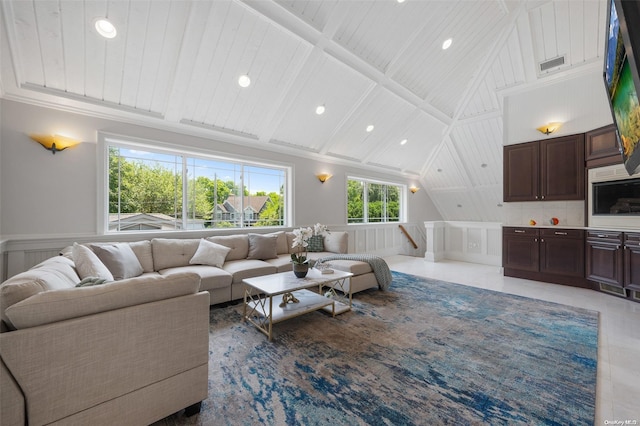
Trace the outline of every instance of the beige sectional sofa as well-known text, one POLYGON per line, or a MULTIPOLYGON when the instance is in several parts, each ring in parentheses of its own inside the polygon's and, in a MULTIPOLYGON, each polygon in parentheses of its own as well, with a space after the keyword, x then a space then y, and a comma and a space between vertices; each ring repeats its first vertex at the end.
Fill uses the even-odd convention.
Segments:
MULTIPOLYGON (((11 278, 0 285, 0 425, 86 424, 149 424, 187 407, 186 414, 199 411, 199 402, 207 398, 209 306, 243 297, 242 279, 291 270, 290 258, 293 234, 289 232, 275 232, 268 234, 245 234, 214 236, 204 239, 156 239, 127 243, 100 243, 75 245, 62 251, 60 256, 48 259, 28 270, 11 278)), ((331 267, 355 273, 348 284, 353 292, 379 286, 368 262, 348 260, 332 260, 331 267)), ((310 260, 348 251, 347 232, 333 232, 324 236, 324 251, 309 253, 310 260)))

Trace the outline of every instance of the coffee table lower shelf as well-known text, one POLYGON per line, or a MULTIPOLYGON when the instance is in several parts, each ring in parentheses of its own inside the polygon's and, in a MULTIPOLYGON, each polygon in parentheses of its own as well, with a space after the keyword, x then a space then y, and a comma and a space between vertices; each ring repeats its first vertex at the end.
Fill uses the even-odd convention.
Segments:
POLYGON ((261 297, 252 297, 245 302, 245 311, 244 315, 245 319, 253 324, 271 340, 272 336, 272 328, 273 324, 308 313, 322 309, 334 316, 336 315, 335 306, 340 302, 335 302, 331 299, 309 290, 304 289, 291 292, 298 301, 297 303, 288 303, 282 307, 280 305, 281 300, 280 295, 261 297))

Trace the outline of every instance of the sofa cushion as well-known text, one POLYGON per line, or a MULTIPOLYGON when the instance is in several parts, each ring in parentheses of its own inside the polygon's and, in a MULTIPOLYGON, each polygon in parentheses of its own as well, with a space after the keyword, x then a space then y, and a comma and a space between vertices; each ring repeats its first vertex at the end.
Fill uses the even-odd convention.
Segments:
POLYGON ((286 233, 283 231, 276 231, 278 232, 269 233, 264 235, 275 235, 277 238, 277 253, 278 255, 282 254, 286 254, 290 251, 289 250, 286 233))
POLYGON ((331 261, 326 262, 330 264, 332 269, 353 273, 355 276, 362 275, 373 271, 369 263, 360 261, 342 260, 331 260, 331 261))
POLYGON ((232 282, 232 275, 229 273, 217 267, 205 265, 190 265, 185 267, 170 268, 159 271, 161 275, 169 275, 187 272, 197 274, 200 278, 200 291, 229 287, 230 287, 232 282))
POLYGON ((264 261, 244 259, 242 260, 229 261, 224 264, 222 269, 229 273, 233 276, 233 283, 240 283, 243 279, 275 273, 277 272, 277 267, 264 261))
POLYGON ((95 253, 85 246, 75 243, 73 245, 72 252, 73 260, 80 279, 91 277, 103 278, 111 282, 114 278, 110 271, 102 262, 95 253))
POLYGON ((90 247, 102 262, 109 270, 115 280, 120 280, 135 277, 141 275, 144 271, 137 257, 131 247, 128 243, 116 243, 114 244, 90 245, 90 247))
POLYGON ((338 232, 333 231, 324 235, 324 250, 330 252, 334 253, 343 254, 348 252, 348 233, 344 231, 338 232))
POLYGON ((0 317, 10 329, 15 329, 5 314, 7 308, 34 295, 45 291, 61 289, 74 288, 80 279, 75 270, 72 260, 62 256, 58 256, 46 260, 30 269, 14 276, 3 283, 0 287, 0 317))
POLYGON ((220 268, 224 263, 227 256, 231 249, 225 246, 211 242, 205 239, 201 239, 197 250, 193 257, 190 259, 189 264, 209 265, 220 268))
POLYGON ((237 260, 242 259, 246 259, 248 255, 249 246, 249 242, 247 234, 240 234, 238 235, 218 236, 208 237, 207 239, 213 242, 230 248, 231 250, 227 256, 226 261, 237 260))
POLYGON ((288 271, 292 271, 292 266, 290 254, 280 254, 277 258, 265 260, 268 263, 276 267, 278 273, 288 271))
POLYGON ((198 275, 187 273, 181 273, 168 276, 152 275, 113 282, 98 286, 84 287, 56 290, 39 293, 9 307, 6 311, 6 315, 14 326, 18 329, 26 328, 117 309, 195 293, 199 290, 200 282, 198 275))
POLYGON ((142 241, 130 242, 128 243, 131 248, 135 254, 142 267, 144 272, 154 272, 153 256, 152 251, 151 240, 144 240, 142 241))
POLYGON ((187 266, 199 247, 200 239, 179 239, 153 238, 151 242, 154 266, 154 270, 157 271, 164 269, 181 266, 187 266))
POLYGON ((277 248, 277 235, 267 235, 250 233, 248 234, 249 248, 247 259, 257 259, 259 260, 274 259, 278 257, 277 248))

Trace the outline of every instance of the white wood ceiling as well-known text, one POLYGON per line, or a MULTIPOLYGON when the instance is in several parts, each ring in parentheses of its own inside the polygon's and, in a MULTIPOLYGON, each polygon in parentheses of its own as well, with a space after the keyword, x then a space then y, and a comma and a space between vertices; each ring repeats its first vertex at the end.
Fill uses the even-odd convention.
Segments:
POLYGON ((406 0, 403 4, 393 0, 197 0, 2 0, 3 33, 0 95, 9 99, 48 105, 71 105, 84 111, 129 118, 144 124, 158 124, 184 131, 195 128, 209 133, 212 140, 224 140, 372 168, 420 179, 446 220, 500 220, 502 192, 502 97, 505 90, 530 85, 602 60, 607 0, 406 0), (99 36, 93 29, 94 19, 107 16, 118 28, 118 36, 110 41, 99 36), (540 73, 539 63, 564 55, 565 65, 540 73), (236 84, 239 74, 249 74, 253 84, 244 90, 236 84), (450 36, 454 44, 445 52, 440 45, 450 36), (323 115, 314 114, 318 104, 327 107, 323 115), (364 130, 369 124, 376 126, 371 133, 364 130))

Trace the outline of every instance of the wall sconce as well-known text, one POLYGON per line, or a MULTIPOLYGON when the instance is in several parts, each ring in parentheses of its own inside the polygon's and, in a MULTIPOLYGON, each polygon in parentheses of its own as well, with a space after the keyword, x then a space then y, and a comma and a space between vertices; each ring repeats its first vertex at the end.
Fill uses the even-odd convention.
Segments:
POLYGON ((332 177, 332 175, 327 173, 323 173, 316 175, 316 176, 321 183, 324 183, 332 177))
POLYGON ((538 128, 536 129, 545 135, 549 135, 557 130, 561 127, 562 123, 558 122, 551 122, 538 128))
POLYGON ((412 186, 408 189, 412 192, 411 193, 415 194, 420 188, 415 186, 412 186))
POLYGON ((46 149, 50 151, 55 155, 56 152, 61 151, 67 148, 72 147, 80 143, 81 142, 72 138, 60 135, 29 135, 31 139, 32 139, 40 144, 46 149))

